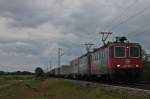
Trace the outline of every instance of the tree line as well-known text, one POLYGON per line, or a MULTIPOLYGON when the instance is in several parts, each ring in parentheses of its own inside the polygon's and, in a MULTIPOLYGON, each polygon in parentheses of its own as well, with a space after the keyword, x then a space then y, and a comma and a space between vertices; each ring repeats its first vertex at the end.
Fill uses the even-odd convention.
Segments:
POLYGON ((10 72, 0 71, 0 75, 33 75, 34 73, 27 71, 18 71, 10 72))

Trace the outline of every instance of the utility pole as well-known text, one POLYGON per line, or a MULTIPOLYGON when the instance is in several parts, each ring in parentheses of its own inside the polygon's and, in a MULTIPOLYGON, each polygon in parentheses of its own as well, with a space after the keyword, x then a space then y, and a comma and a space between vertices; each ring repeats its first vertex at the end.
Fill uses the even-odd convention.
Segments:
POLYGON ((46 71, 48 74, 49 70, 49 66, 47 65, 46 71))
POLYGON ((103 35, 102 36, 102 41, 104 45, 106 45, 105 41, 109 38, 107 37, 113 33, 111 32, 100 32, 99 34, 103 35))
POLYGON ((58 66, 59 70, 58 68, 58 73, 60 73, 60 68, 59 68, 61 65, 61 56, 65 55, 62 53, 62 49, 60 48, 58 48, 58 66))
MULTIPOLYGON (((61 48, 58 48, 58 68, 60 67, 60 62, 61 52, 61 48)), ((60 70, 58 69, 57 74, 60 74, 60 70)))
POLYGON ((49 60, 49 64, 50 68, 49 66, 50 70, 49 70, 50 72, 52 68, 51 61, 52 60, 49 60))
POLYGON ((58 49, 58 67, 60 67, 60 63, 61 51, 63 49, 59 48, 58 49))
POLYGON ((91 72, 91 56, 90 51, 91 47, 95 44, 90 43, 86 43, 83 45, 85 45, 87 52, 87 65, 88 69, 87 67, 87 72, 90 76, 91 72))
POLYGON ((94 44, 90 43, 86 43, 83 45, 85 45, 87 52, 88 53, 89 53, 91 48, 94 44))

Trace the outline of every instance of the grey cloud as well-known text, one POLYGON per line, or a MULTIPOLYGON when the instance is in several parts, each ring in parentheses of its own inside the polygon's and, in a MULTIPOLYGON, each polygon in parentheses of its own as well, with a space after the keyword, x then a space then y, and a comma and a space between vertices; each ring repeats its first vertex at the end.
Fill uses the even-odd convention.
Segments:
MULTIPOLYGON (((53 62, 53 65, 57 65, 57 51, 58 47, 63 48, 65 52, 69 53, 71 55, 66 55, 62 57, 62 64, 68 63, 72 59, 79 56, 85 52, 84 46, 81 44, 88 42, 90 42, 98 44, 100 41, 100 37, 98 37, 98 32, 104 31, 106 26, 110 24, 110 28, 116 25, 144 8, 148 6, 149 2, 148 0, 140 0, 132 7, 120 18, 116 19, 112 22, 112 20, 120 14, 126 8, 131 4, 135 2, 135 0, 85 0, 87 1, 75 0, 70 1, 68 0, 49 0, 45 1, 37 0, 36 2, 33 0, 0 0, 0 21, 2 17, 6 19, 3 23, 0 24, 1 35, 0 40, 0 64, 5 66, 0 67, 9 70, 9 68, 13 68, 27 69, 34 68, 36 64, 38 66, 43 64, 44 65, 48 64, 49 59, 53 62), (19 67, 19 65, 26 65, 27 67, 19 67), (9 62, 7 60, 13 59, 13 60, 9 62), (33 65, 34 66, 28 67, 29 65, 33 65), (10 66, 12 63, 13 67, 10 66), (9 19, 12 21, 7 21, 9 19), (8 55, 6 54, 11 53, 8 55)), ((144 13, 132 19, 128 22, 124 24, 119 24, 116 28, 112 30, 115 36, 128 36, 130 41, 140 42, 148 51, 150 47, 149 44, 149 21, 150 23, 149 16, 150 15, 149 10, 144 13)), ((97 44, 93 47, 99 47, 97 44)))
POLYGON ((45 10, 39 7, 41 6, 36 5, 36 2, 31 0, 10 0, 12 1, 8 0, 1 0, 0 3, 0 14, 1 12, 0 16, 11 18, 14 20, 13 22, 9 24, 10 26, 15 27, 34 27, 38 26, 38 25, 48 21, 48 20, 50 16, 44 11, 45 10))

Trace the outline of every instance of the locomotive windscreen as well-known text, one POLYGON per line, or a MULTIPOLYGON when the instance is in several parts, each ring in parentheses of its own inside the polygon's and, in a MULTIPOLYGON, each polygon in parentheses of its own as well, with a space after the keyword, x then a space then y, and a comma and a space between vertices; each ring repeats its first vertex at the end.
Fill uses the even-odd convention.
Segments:
POLYGON ((117 46, 119 47, 115 47, 115 57, 125 57, 125 47, 121 47, 117 46))
POLYGON ((130 47, 130 57, 139 57, 140 52, 139 47, 130 47))

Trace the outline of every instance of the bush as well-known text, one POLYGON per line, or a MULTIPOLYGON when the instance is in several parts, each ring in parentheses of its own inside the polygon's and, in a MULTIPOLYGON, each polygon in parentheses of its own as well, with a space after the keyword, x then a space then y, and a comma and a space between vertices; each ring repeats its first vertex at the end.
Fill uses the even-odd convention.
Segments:
POLYGON ((36 78, 39 78, 44 77, 44 72, 42 68, 38 67, 35 69, 35 74, 36 78))

